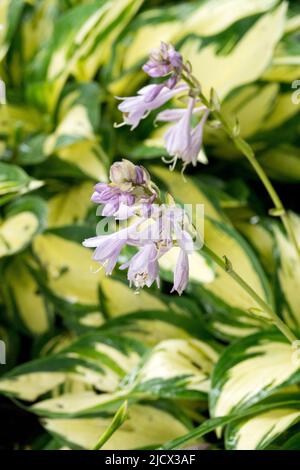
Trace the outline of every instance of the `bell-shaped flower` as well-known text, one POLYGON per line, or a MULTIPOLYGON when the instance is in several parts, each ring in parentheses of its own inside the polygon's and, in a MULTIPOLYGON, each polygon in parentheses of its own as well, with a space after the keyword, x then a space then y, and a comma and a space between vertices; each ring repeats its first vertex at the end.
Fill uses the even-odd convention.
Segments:
POLYGON ((139 124, 141 120, 148 116, 150 112, 161 107, 172 98, 176 95, 188 89, 187 84, 182 84, 170 89, 162 84, 152 84, 146 86, 139 90, 137 96, 117 98, 123 101, 119 104, 118 108, 123 114, 123 118, 124 120, 122 124, 126 124, 131 126, 131 130, 135 129, 139 124))
POLYGON ((142 288, 145 286, 150 287, 155 280, 159 287, 159 275, 158 252, 156 245, 150 241, 150 242, 141 247, 137 253, 132 257, 130 261, 122 265, 119 269, 124 269, 128 268, 127 278, 128 278, 130 285, 134 286, 138 289, 142 288))
POLYGON ((202 146, 204 125, 207 119, 209 112, 205 106, 196 107, 196 101, 194 98, 190 98, 187 108, 181 109, 171 109, 163 111, 157 115, 156 121, 169 122, 175 122, 175 124, 168 129, 164 137, 166 149, 169 154, 172 158, 169 163, 173 163, 173 168, 179 158, 182 160, 185 166, 191 162, 195 166, 202 146), (192 116, 204 112, 199 123, 193 128, 192 125, 192 116))
POLYGON ((135 224, 108 235, 101 235, 87 239, 83 241, 83 246, 91 248, 92 247, 96 248, 95 253, 94 251, 93 259, 98 262, 104 267, 106 274, 110 275, 112 272, 118 260, 122 248, 129 242, 131 235, 134 239, 137 226, 137 222, 135 224))
POLYGON ((119 210, 121 206, 131 207, 135 204, 135 199, 134 195, 129 192, 123 191, 120 188, 111 186, 106 183, 99 183, 95 185, 95 190, 92 196, 91 200, 95 203, 103 205, 102 211, 101 215, 107 217, 114 216, 119 210))
POLYGON ((175 268, 174 274, 174 278, 173 287, 171 291, 172 292, 177 291, 180 296, 187 286, 189 278, 189 264, 188 255, 186 251, 182 249, 180 249, 180 251, 175 268))

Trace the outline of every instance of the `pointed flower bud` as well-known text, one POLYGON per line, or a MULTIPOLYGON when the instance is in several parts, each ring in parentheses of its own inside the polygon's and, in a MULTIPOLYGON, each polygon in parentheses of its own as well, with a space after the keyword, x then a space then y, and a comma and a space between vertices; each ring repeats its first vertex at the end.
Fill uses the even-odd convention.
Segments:
POLYGON ((161 42, 159 49, 154 49, 150 54, 149 59, 143 67, 143 69, 149 76, 154 78, 159 77, 163 77, 173 72, 177 75, 181 73, 183 66, 183 62, 181 54, 175 50, 175 49, 172 45, 161 42))
POLYGON ((117 185, 119 185, 126 182, 135 183, 136 181, 136 168, 137 168, 133 163, 128 160, 123 159, 121 162, 116 162, 111 166, 110 173, 110 178, 111 182, 117 185))

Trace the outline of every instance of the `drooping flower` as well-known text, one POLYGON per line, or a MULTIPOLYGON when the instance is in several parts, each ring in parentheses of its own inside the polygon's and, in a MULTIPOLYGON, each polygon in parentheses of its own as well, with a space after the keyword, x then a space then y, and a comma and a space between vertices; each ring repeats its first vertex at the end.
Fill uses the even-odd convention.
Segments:
POLYGON ((143 69, 149 76, 154 78, 159 77, 163 77, 171 73, 178 75, 181 73, 183 66, 183 62, 181 54, 175 50, 175 49, 172 45, 161 42, 159 49, 152 50, 149 56, 149 60, 144 64, 143 69))
POLYGON ((185 111, 176 124, 169 128, 164 137, 166 148, 168 153, 172 158, 175 166, 177 159, 182 157, 186 151, 190 146, 191 142, 191 131, 192 133, 191 121, 193 110, 196 102, 195 98, 190 98, 189 101, 188 106, 185 111))
MULTIPOLYGON (((197 126, 192 130, 190 144, 183 153, 181 157, 183 162, 185 166, 191 162, 193 166, 197 166, 198 157, 202 146, 203 140, 203 134, 204 126, 209 114, 209 110, 206 110, 197 126)), ((207 160, 201 162, 206 164, 207 160)))
POLYGON ((119 98, 124 100, 118 108, 123 112, 124 120, 120 125, 126 124, 130 125, 132 130, 138 126, 141 120, 147 116, 152 111, 161 107, 178 92, 186 92, 185 97, 189 97, 187 109, 167 109, 158 114, 156 121, 175 122, 173 126, 169 128, 165 135, 165 147, 171 157, 169 161, 162 159, 170 165, 170 170, 174 169, 178 159, 182 160, 184 169, 189 164, 196 165, 198 161, 208 163, 205 154, 201 151, 203 136, 203 128, 209 114, 207 106, 198 106, 201 96, 201 86, 196 77, 192 75, 191 63, 184 62, 180 53, 170 44, 162 42, 159 48, 152 51, 149 56, 149 60, 144 64, 143 69, 150 77, 158 78, 167 77, 163 82, 147 86, 141 89, 136 97, 119 98), (192 116, 204 111, 200 121, 196 126, 192 126, 192 116))
POLYGON ((105 216, 112 216, 119 210, 120 206, 125 205, 126 207, 130 207, 134 204, 135 200, 134 196, 129 192, 123 191, 117 187, 112 187, 105 183, 98 183, 95 187, 95 191, 92 196, 91 200, 95 203, 99 204, 103 204, 102 215, 105 216))
POLYGON ((139 124, 141 120, 148 116, 150 112, 161 107, 172 98, 176 95, 188 89, 186 84, 179 85, 171 89, 163 85, 152 84, 154 85, 148 85, 139 90, 137 96, 117 98, 123 101, 119 104, 118 108, 123 114, 123 118, 124 120, 122 124, 126 124, 131 126, 131 130, 135 129, 139 124))
POLYGON ((188 256, 187 252, 180 248, 180 252, 177 261, 174 273, 174 284, 172 289, 171 292, 177 291, 180 296, 182 293, 186 288, 188 283, 189 275, 189 263, 188 256))
POLYGON ((4 81, 0 79, 0 103, 1 105, 5 105, 6 103, 6 86, 4 81))
POLYGON ((203 128, 208 116, 209 112, 205 106, 195 107, 196 101, 193 97, 189 99, 188 107, 184 109, 172 109, 163 111, 157 115, 156 121, 171 122, 176 122, 173 126, 169 128, 164 137, 166 148, 169 154, 172 158, 169 163, 173 163, 172 168, 175 166, 177 159, 181 159, 185 166, 191 162, 195 167, 197 163, 198 156, 202 146, 203 134, 203 128), (199 123, 193 128, 192 125, 192 116, 198 114, 204 111, 203 115, 199 123))
POLYGON ((127 278, 128 278, 130 285, 134 285, 138 289, 142 288, 145 286, 149 287, 156 281, 159 287, 159 273, 158 254, 158 250, 155 244, 151 240, 150 242, 141 247, 137 253, 131 258, 131 260, 121 266, 120 265, 120 269, 124 269, 128 268, 127 278))
MULTIPOLYGON (((95 253, 94 251, 93 259, 98 262, 104 267, 106 274, 110 275, 112 272, 116 264, 121 251, 128 241, 131 232, 127 228, 108 235, 102 235, 94 237, 84 240, 83 246, 88 247, 92 247, 96 248, 95 253)), ((136 229, 133 226, 131 230, 136 229)))

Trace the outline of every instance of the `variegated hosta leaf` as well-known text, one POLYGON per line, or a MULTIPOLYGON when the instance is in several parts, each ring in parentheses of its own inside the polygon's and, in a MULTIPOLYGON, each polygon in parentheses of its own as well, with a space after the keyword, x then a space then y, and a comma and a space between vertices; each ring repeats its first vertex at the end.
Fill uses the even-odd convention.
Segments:
POLYGON ((107 181, 107 171, 105 166, 108 158, 98 142, 85 140, 73 143, 72 144, 62 148, 57 151, 57 155, 59 159, 68 164, 74 165, 84 176, 94 180, 103 181, 107 181))
POLYGON ((215 430, 221 426, 225 426, 244 421, 250 417, 257 416, 265 412, 278 409, 299 410, 299 393, 289 392, 285 388, 285 392, 273 395, 264 399, 258 404, 249 407, 232 414, 220 417, 214 417, 207 420, 195 429, 180 437, 164 444, 160 449, 181 449, 193 440, 198 439, 207 434, 215 430))
POLYGON ((24 104, 20 105, 20 104, 7 103, 5 106, 1 106, 0 121, 0 132, 10 141, 13 139, 14 135, 17 130, 22 131, 23 135, 27 135, 33 132, 42 131, 44 126, 43 117, 41 113, 35 108, 24 104))
POLYGON ((81 80, 91 80, 98 68, 105 61, 115 35, 121 31, 140 5, 141 0, 121 0, 111 9, 111 3, 107 0, 101 2, 95 1, 79 5, 69 10, 57 20, 53 33, 53 37, 48 44, 43 56, 37 58, 34 64, 28 88, 28 96, 34 102, 38 102, 50 110, 54 109, 60 94, 69 76, 73 74, 81 80))
POLYGON ((300 178, 300 153, 298 147, 288 144, 279 145, 272 149, 267 150, 263 152, 260 158, 260 162, 269 176, 277 180, 285 182, 299 182, 300 178))
POLYGON ((93 183, 88 181, 72 187, 66 191, 62 191, 53 197, 48 201, 48 227, 57 227, 66 225, 70 225, 84 221, 88 211, 91 207, 90 198, 93 191, 93 183))
MULTIPOLYGON (((283 314, 286 321, 291 327, 299 328, 300 324, 300 301, 299 297, 300 279, 300 267, 299 260, 295 248, 287 237, 278 227, 274 227, 274 231, 278 257, 278 265, 277 274, 282 295, 283 296, 282 307, 283 314)), ((298 241, 300 241, 300 219, 295 213, 290 213, 289 216, 298 241)))
MULTIPOLYGON (((214 331, 226 338, 232 338, 246 335, 264 327, 264 321, 252 315, 250 309, 259 307, 248 294, 223 270, 213 264, 211 260, 203 256, 200 249, 197 253, 190 255, 191 261, 191 289, 203 304, 209 313, 208 320, 214 331)), ((226 256, 234 267, 260 296, 268 302, 273 302, 270 287, 259 261, 246 241, 229 225, 206 218, 204 226, 204 242, 221 257, 226 256)), ((169 281, 176 264, 176 248, 161 258, 161 266, 169 281)))
POLYGON ((300 410, 291 408, 280 408, 264 412, 253 417, 248 418, 232 424, 227 427, 225 436, 227 449, 242 450, 259 450, 264 449, 270 445, 275 439, 300 420, 300 410))
POLYGON ((46 203, 41 198, 34 196, 26 196, 15 201, 8 206, 6 212, 5 217, 0 224, 0 257, 12 255, 24 249, 31 241, 36 234, 44 228, 46 216, 46 203))
MULTIPOLYGON (((187 339, 193 336, 206 340, 212 340, 212 337, 206 332, 202 322, 198 319, 189 317, 188 312, 179 312, 175 305, 165 306, 165 310, 155 310, 151 309, 151 303, 149 303, 148 310, 140 311, 111 319, 100 328, 104 330, 111 330, 119 334, 128 336, 137 339, 150 346, 154 346, 161 341, 172 338, 187 339)), ((83 316, 82 320, 86 319, 83 316)), ((151 301, 151 297, 148 299, 151 301)))
POLYGON ((136 366, 145 350, 141 343, 125 338, 95 334, 91 334, 82 337, 58 353, 27 363, 15 369, 0 381, 0 391, 8 395, 15 396, 22 400, 34 401, 40 396, 53 390, 58 386, 64 386, 67 391, 71 382, 83 383, 87 389, 93 387, 97 390, 104 392, 113 392, 118 386, 121 380, 136 366))
POLYGON ((199 9, 194 12, 189 17, 188 21, 184 25, 181 32, 178 33, 181 37, 185 34, 197 34, 201 36, 209 37, 217 34, 226 29, 234 23, 244 18, 262 13, 272 9, 277 4, 276 0, 248 0, 241 2, 238 0, 225 0, 221 2, 217 0, 211 0, 200 5, 199 9))
POLYGON ((245 237, 254 248, 257 253, 259 254, 261 262, 266 271, 271 274, 274 274, 275 270, 275 265, 276 263, 274 253, 274 246, 275 242, 273 234, 269 226, 264 225, 263 221, 261 219, 256 223, 252 223, 248 221, 237 221, 235 224, 236 227, 245 237))
POLYGON ((265 14, 256 21, 251 28, 247 29, 244 34, 237 42, 233 35, 231 43, 227 32, 225 41, 218 42, 214 40, 204 45, 202 40, 194 39, 188 39, 181 49, 182 54, 189 59, 193 66, 193 71, 201 83, 204 93, 208 95, 212 87, 217 91, 218 95, 222 100, 230 91, 237 87, 255 80, 265 71, 272 57, 274 49, 282 35, 285 22, 287 3, 281 3, 276 9, 265 14), (261 48, 261 44, 265 44, 265 47, 261 48))
POLYGON ((210 407, 212 416, 225 416, 249 406, 272 394, 281 388, 297 382, 300 377, 300 364, 296 353, 291 344, 279 333, 264 332, 256 334, 240 340, 226 349, 216 366, 212 378, 212 387, 210 393, 210 407))
POLYGON ((44 145, 44 152, 49 155, 75 143, 85 141, 95 141, 96 138, 94 133, 99 124, 99 112, 100 90, 96 83, 87 83, 89 84, 77 85, 71 87, 59 106, 58 125, 54 133, 48 137, 44 145))
POLYGON ((1 26, 0 35, 0 61, 2 61, 6 54, 10 46, 10 42, 12 39, 18 26, 19 19, 23 8, 25 4, 25 0, 2 0, 0 4, 0 22, 1 26))
POLYGON ((127 398, 126 394, 122 391, 118 391, 114 393, 105 393, 97 394, 91 391, 80 391, 76 393, 66 393, 57 397, 43 400, 31 406, 31 411, 41 416, 53 418, 58 417, 66 418, 78 416, 78 417, 98 414, 104 410, 111 409, 122 402, 127 398))
POLYGON ((160 297, 161 296, 156 296, 146 290, 143 290, 136 294, 134 289, 130 289, 127 283, 108 277, 104 277, 101 282, 101 291, 103 295, 105 309, 109 316, 109 317, 113 318, 125 315, 134 312, 151 310, 167 310, 167 307, 160 297))
MULTIPOLYGON (((283 82, 289 84, 299 78, 300 68, 300 62, 298 50, 298 28, 296 28, 294 32, 283 37, 277 46, 271 62, 268 68, 263 75, 263 79, 273 81, 283 82)), ((299 16, 295 18, 295 28, 299 20, 299 16)), ((288 27, 288 22, 286 24, 288 27)))
MULTIPOLYGON (((115 449, 122 450, 145 448, 149 447, 152 448, 156 447, 167 440, 175 438, 187 432, 188 428, 179 418, 173 415, 168 411, 157 407, 146 405, 137 404, 129 407, 128 414, 128 418, 122 425, 103 446, 101 450, 111 450, 115 449)), ((112 416, 74 419, 43 419, 42 423, 48 431, 64 445, 77 449, 92 449, 95 445, 102 434, 107 428, 112 420, 112 416)))
MULTIPOLYGON (((56 303, 58 308, 63 311, 67 309, 69 311, 77 305, 90 313, 94 312, 98 319, 98 326, 103 323, 103 318, 100 312, 99 301, 99 283, 105 274, 91 258, 91 252, 85 248, 80 244, 80 240, 76 241, 70 239, 76 232, 76 226, 71 226, 69 230, 63 229, 60 232, 46 233, 35 238, 33 245, 34 251, 46 272, 47 278, 45 286, 45 281, 37 271, 36 274, 41 285, 48 289, 52 300, 56 303)), ((80 231, 81 241, 85 238, 84 234, 80 231)))
MULTIPOLYGON (((244 239, 240 237, 238 233, 227 225, 210 220, 205 227, 205 242, 221 256, 225 255, 235 269, 243 275, 254 290, 263 298, 267 301, 272 302, 272 294, 267 280, 259 262, 254 253, 244 239)), ((242 291, 238 286, 235 286, 235 292, 231 299, 227 297, 225 292, 230 290, 227 286, 234 285, 232 280, 221 271, 216 268, 216 276, 212 285, 208 284, 205 288, 212 293, 219 296, 223 300, 227 300, 228 304, 233 307, 247 310, 251 305, 253 301, 246 295, 242 291)))
MULTIPOLYGON (((290 127, 290 120, 294 118, 298 111, 291 98, 291 92, 280 92, 278 83, 271 83, 262 85, 251 84, 239 89, 229 96, 225 101, 222 110, 233 120, 238 119, 240 129, 240 133, 243 138, 252 139, 254 148, 257 146, 262 155, 261 160, 270 172, 273 166, 272 158, 274 153, 277 154, 277 147, 269 151, 263 149, 270 146, 274 147, 274 130, 285 125, 290 127), (269 155, 269 169, 267 163, 267 155, 269 155)), ((219 130, 206 127, 205 142, 214 147, 214 152, 218 157, 231 159, 242 155, 225 133, 219 130)), ((289 168, 287 164, 285 170, 289 175, 289 168)), ((276 162, 274 162, 274 171, 276 171, 276 162)), ((291 178, 295 177, 291 171, 291 178)))
POLYGON ((114 94, 121 95, 136 86, 136 82, 142 80, 143 76, 137 73, 132 73, 132 69, 138 69, 141 61, 145 61, 150 49, 159 46, 160 41, 175 43, 190 35, 196 34, 202 37, 209 37, 217 35, 238 21, 249 16, 266 12, 276 5, 276 0, 245 0, 241 2, 237 0, 224 0, 220 2, 216 0, 210 0, 205 2, 197 2, 190 4, 176 5, 176 8, 162 8, 150 10, 140 15, 137 22, 132 25, 125 37, 124 44, 119 42, 117 50, 119 53, 114 60, 120 60, 124 73, 121 78, 114 74, 114 82, 110 84, 110 88, 114 94))
POLYGON ((53 33, 56 20, 61 12, 60 9, 63 10, 63 6, 61 0, 46 0, 42 2, 30 2, 30 9, 28 8, 26 16, 22 18, 21 31, 22 29, 22 43, 21 45, 26 62, 29 62, 43 45, 47 43, 53 33))
POLYGON ((217 352, 210 344, 194 339, 182 340, 174 339, 161 342, 146 356, 135 376, 131 378, 135 392, 143 392, 152 396, 165 397, 190 398, 195 399, 196 397, 203 398, 209 390, 210 386, 210 376, 214 365, 218 358, 217 352))
POLYGON ((36 281, 28 268, 27 263, 32 263, 32 259, 27 256, 21 256, 14 257, 4 269, 2 286, 6 308, 11 322, 17 329, 24 330, 33 335, 40 335, 45 333, 51 328, 53 321, 53 310, 50 304, 42 294, 36 281))
POLYGON ((186 204, 188 209, 190 204, 192 210, 195 211, 196 205, 199 204, 204 206, 204 212, 206 216, 209 216, 215 220, 219 220, 222 221, 227 220, 220 207, 218 199, 212 191, 209 191, 208 185, 203 184, 199 179, 186 177, 186 181, 184 181, 181 174, 177 172, 170 172, 168 168, 155 165, 150 166, 150 171, 153 176, 154 177, 158 178, 159 182, 166 186, 167 189, 173 196, 178 203, 186 204))
POLYGON ((13 199, 17 196, 28 193, 29 192, 40 187, 44 184, 43 182, 30 177, 28 175, 21 167, 14 165, 0 162, 0 205, 2 205, 13 199))

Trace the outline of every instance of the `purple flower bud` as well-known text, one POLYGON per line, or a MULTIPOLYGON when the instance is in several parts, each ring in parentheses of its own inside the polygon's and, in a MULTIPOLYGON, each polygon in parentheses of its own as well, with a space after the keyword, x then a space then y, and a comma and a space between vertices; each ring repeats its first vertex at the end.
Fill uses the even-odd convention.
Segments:
POLYGON ((117 185, 119 185, 126 182, 135 182, 136 176, 136 167, 133 163, 128 160, 123 159, 123 160, 119 162, 116 162, 111 166, 110 171, 110 178, 111 182, 117 185))
POLYGON ((183 66, 183 62, 181 54, 176 51, 172 45, 161 42, 160 49, 154 49, 150 54, 149 59, 145 65, 143 66, 143 70, 151 77, 155 78, 162 77, 174 72, 178 75, 181 73, 183 66))
POLYGON ((96 184, 94 192, 91 199, 94 203, 103 205, 101 216, 113 216, 119 220, 125 220, 134 215, 137 206, 151 204, 157 196, 156 189, 152 182, 149 174, 146 169, 141 166, 135 165, 124 158, 121 162, 117 162, 112 165, 110 171, 110 175, 111 183, 100 183, 96 184))

